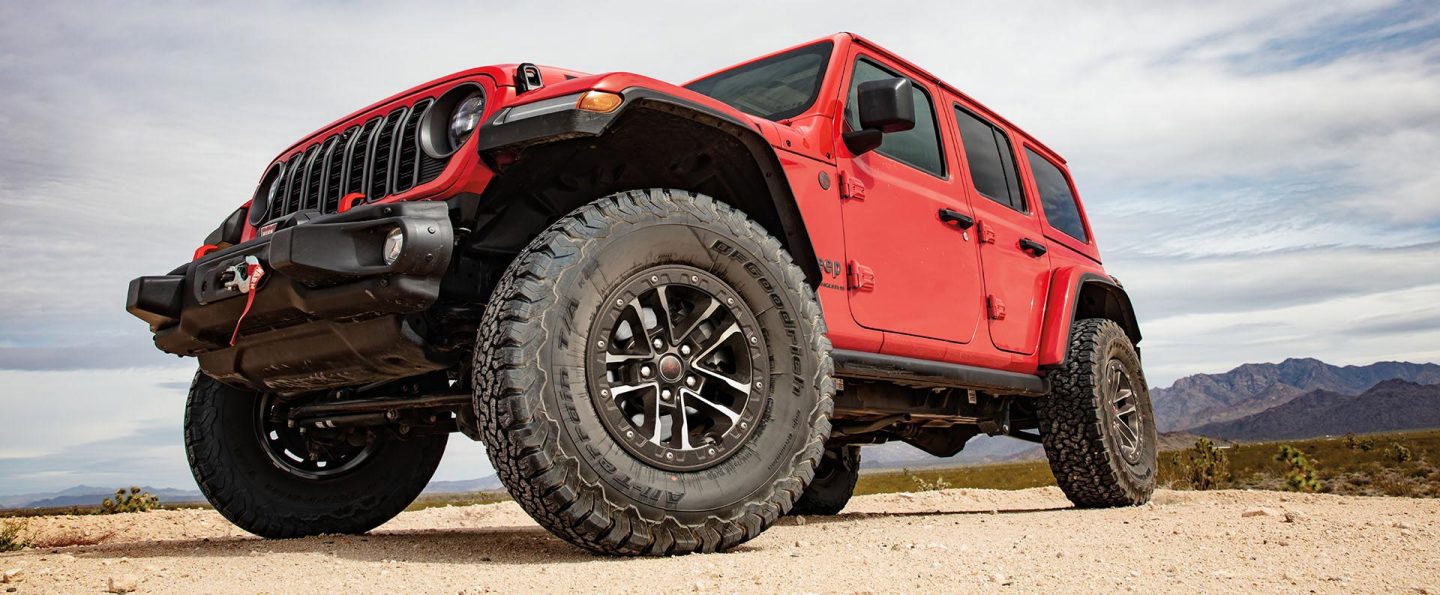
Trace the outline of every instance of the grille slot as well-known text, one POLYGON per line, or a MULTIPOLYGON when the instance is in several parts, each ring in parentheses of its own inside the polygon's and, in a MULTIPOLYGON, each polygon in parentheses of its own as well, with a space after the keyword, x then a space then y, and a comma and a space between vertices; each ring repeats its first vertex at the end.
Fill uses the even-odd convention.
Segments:
POLYGON ((421 117, 432 102, 427 99, 416 103, 404 121, 397 143, 395 173, 392 186, 394 192, 403 192, 412 188, 416 185, 418 170, 418 157, 422 152, 419 146, 418 131, 421 117))
POLYGON ((419 147, 420 119, 434 102, 433 98, 424 98, 407 107, 402 107, 326 138, 293 155, 285 162, 274 207, 267 221, 286 216, 303 209, 317 209, 326 214, 337 213, 341 198, 349 194, 362 193, 371 201, 407 191, 438 178, 448 164, 449 159, 433 159, 419 147))
POLYGON ((346 194, 357 193, 366 193, 365 185, 369 163, 368 159, 374 133, 381 123, 381 119, 377 118, 366 123, 353 147, 349 162, 349 177, 347 181, 347 187, 346 194))
POLYGON ((406 112, 403 108, 391 112, 377 131, 371 150, 372 154, 371 159, 369 190, 367 194, 367 200, 374 200, 390 194, 392 170, 391 166, 395 151, 396 130, 403 121, 406 112))

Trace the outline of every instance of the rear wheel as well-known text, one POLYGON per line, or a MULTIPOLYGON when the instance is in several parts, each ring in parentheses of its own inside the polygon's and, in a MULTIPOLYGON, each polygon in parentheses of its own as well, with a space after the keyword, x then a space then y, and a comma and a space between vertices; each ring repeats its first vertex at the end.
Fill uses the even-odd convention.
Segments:
POLYGON ((490 459, 515 500, 541 525, 570 542, 601 554, 660 555, 725 550, 756 536, 791 507, 813 475, 829 432, 833 390, 830 348, 812 289, 775 239, 741 213, 707 197, 670 189, 614 194, 576 210, 544 231, 516 258, 493 293, 476 343, 476 406, 490 459))
POLYGON ((382 427, 307 431, 287 424, 286 412, 291 404, 270 395, 233 388, 197 372, 187 401, 184 431, 188 461, 203 494, 219 512, 238 527, 262 537, 287 538, 329 533, 342 534, 363 533, 389 520, 408 506, 427 484, 442 457, 448 436, 443 433, 402 436, 382 427))
POLYGON ((828 448, 821 462, 817 468, 814 480, 808 485, 800 498, 790 512, 791 515, 815 515, 826 516, 839 514, 844 508, 853 494, 857 483, 860 460, 860 446, 849 445, 828 448))
POLYGON ((1084 319, 1073 324, 1066 363, 1049 374, 1051 393, 1039 404, 1040 435, 1056 481, 1075 506, 1088 508, 1139 505, 1149 500, 1156 484, 1157 437, 1152 407, 1137 351, 1122 328, 1112 320, 1084 319))

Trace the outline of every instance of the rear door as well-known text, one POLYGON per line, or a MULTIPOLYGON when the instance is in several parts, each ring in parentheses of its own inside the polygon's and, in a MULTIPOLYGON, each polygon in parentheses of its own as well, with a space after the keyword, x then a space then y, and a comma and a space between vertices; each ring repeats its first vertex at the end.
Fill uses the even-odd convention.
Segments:
POLYGON ((1034 354, 1038 344, 1045 297, 1051 270, 1046 241, 1039 218, 1022 188, 1015 150, 1017 146, 1008 131, 961 102, 954 102, 951 106, 959 132, 966 170, 965 181, 977 219, 979 249, 983 271, 985 311, 993 344, 998 349, 1024 355, 1034 354))
POLYGON ((963 343, 973 340, 981 318, 980 272, 973 231, 962 228, 956 217, 972 217, 966 194, 948 167, 940 126, 938 90, 895 63, 857 49, 851 60, 842 130, 858 129, 858 117, 853 108, 858 83, 904 76, 912 81, 917 125, 910 131, 886 134, 881 148, 841 161, 844 226, 851 311, 857 323, 868 328, 963 343))

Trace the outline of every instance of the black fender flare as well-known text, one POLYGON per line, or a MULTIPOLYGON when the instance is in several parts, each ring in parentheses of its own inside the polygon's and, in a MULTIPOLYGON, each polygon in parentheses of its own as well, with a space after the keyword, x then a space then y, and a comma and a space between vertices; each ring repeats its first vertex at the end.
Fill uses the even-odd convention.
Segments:
MULTIPOLYGON (((754 124, 708 106, 668 93, 643 87, 630 87, 621 92, 624 99, 620 107, 607 114, 577 109, 571 105, 519 120, 506 121, 511 108, 501 109, 480 127, 478 149, 482 156, 530 146, 584 137, 598 137, 605 134, 627 114, 639 110, 652 110, 687 119, 731 136, 743 146, 752 158, 768 189, 770 213, 749 213, 782 241, 812 287, 818 287, 821 277, 817 258, 797 203, 774 148, 764 137, 754 124)), ((577 94, 536 102, 530 105, 567 98, 579 98, 577 94)))
POLYGON ((1075 321, 1084 318, 1104 318, 1113 320, 1122 327, 1138 351, 1142 337, 1133 306, 1127 292, 1114 278, 1089 271, 1079 272, 1061 269, 1052 280, 1045 323, 1046 332, 1042 339, 1039 351, 1041 368, 1063 365, 1068 354, 1068 347, 1075 321))

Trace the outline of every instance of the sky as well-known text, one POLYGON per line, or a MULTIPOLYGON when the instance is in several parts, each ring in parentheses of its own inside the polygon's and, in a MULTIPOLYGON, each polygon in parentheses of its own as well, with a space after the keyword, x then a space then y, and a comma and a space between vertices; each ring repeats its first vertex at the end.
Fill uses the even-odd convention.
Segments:
MULTIPOLYGON (((1311 356, 1342 365, 1383 360, 1440 361, 1440 10, 1432 2, 889 2, 608 2, 490 2, 0 3, 0 494, 48 491, 80 484, 193 488, 180 441, 183 398, 195 364, 154 350, 145 325, 122 310, 128 279, 167 271, 186 260, 207 232, 248 197, 270 159, 296 139, 365 104, 447 73, 484 64, 528 61, 590 72, 631 71, 678 83, 756 55, 838 31, 858 32, 901 54, 1005 115, 1067 157, 1109 270, 1125 282, 1140 316, 1147 376, 1158 387, 1187 374, 1224 371, 1242 363, 1311 356)), ((436 479, 469 479, 491 472, 479 444, 456 438, 436 479)))

